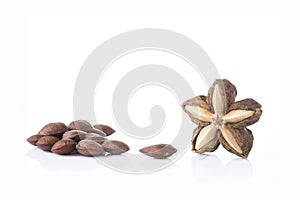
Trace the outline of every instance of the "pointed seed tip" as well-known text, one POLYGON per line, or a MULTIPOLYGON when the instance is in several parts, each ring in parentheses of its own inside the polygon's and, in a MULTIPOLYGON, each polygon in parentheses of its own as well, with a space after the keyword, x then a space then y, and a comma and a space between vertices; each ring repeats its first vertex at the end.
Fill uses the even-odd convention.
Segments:
POLYGON ((247 159, 248 155, 244 154, 243 154, 240 156, 244 159, 247 159))

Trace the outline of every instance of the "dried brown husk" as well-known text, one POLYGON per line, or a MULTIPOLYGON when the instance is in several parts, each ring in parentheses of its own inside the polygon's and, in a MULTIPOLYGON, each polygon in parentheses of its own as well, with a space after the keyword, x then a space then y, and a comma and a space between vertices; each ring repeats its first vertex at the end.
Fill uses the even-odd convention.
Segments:
POLYGON ((247 111, 247 110, 255 112, 253 114, 253 115, 248 118, 244 119, 244 120, 233 123, 227 123, 229 124, 233 127, 240 128, 248 126, 253 124, 257 122, 260 118, 262 114, 261 105, 257 102, 254 100, 250 98, 248 98, 234 103, 230 106, 227 113, 228 113, 235 110, 243 110, 247 111))
POLYGON ((163 159, 167 158, 171 156, 178 151, 177 150, 177 149, 172 146, 173 145, 167 144, 155 144, 157 145, 153 145, 145 147, 139 150, 142 153, 148 156, 158 159, 163 159))
POLYGON ((208 92, 207 99, 208 104, 212 112, 214 113, 212 102, 213 93, 216 85, 218 84, 221 90, 221 93, 223 97, 223 101, 225 101, 225 112, 226 112, 230 105, 235 102, 235 98, 237 94, 237 92, 236 88, 231 82, 226 79, 217 79, 210 88, 208 92))
POLYGON ((254 137, 253 137, 252 133, 249 129, 245 128, 240 128, 238 129, 233 127, 227 126, 228 130, 229 129, 235 140, 242 152, 239 152, 232 147, 224 137, 225 136, 221 135, 219 140, 223 147, 230 152, 239 156, 243 158, 247 158, 252 148, 253 144, 254 137))
POLYGON ((106 140, 108 141, 104 141, 104 143, 102 145, 105 151, 111 154, 121 154, 126 152, 130 150, 129 146, 123 142, 115 140, 106 140))
POLYGON ((81 140, 85 139, 87 133, 83 131, 77 130, 70 130, 72 131, 68 131, 63 134, 63 139, 71 139, 75 141, 75 142, 79 142, 81 140))
POLYGON ((200 104, 199 101, 199 96, 184 102, 183 107, 185 112, 187 112, 193 122, 200 125, 195 129, 192 141, 193 151, 197 153, 201 153, 215 151, 218 147, 220 143, 229 151, 241 157, 246 158, 251 150, 253 143, 253 137, 252 132, 245 127, 257 122, 262 114, 261 105, 252 99, 247 99, 240 101, 234 103, 237 92, 235 86, 226 79, 217 79, 210 88, 208 93, 208 97, 206 98, 202 96, 200 104), (188 105, 195 105, 192 107, 186 107, 188 105), (206 123, 201 123, 202 120, 206 123), (207 101, 207 107, 205 104, 207 101), (211 112, 207 112, 208 109, 211 112), (217 143, 217 139, 219 139, 217 143))
POLYGON ((95 128, 102 131, 107 135, 105 136, 109 136, 113 134, 114 132, 115 134, 115 130, 109 126, 108 125, 100 124, 96 124, 98 125, 94 125, 94 129, 95 128))
POLYGON ((81 140, 76 146, 76 148, 78 152, 79 153, 86 156, 98 156, 105 155, 105 151, 103 147, 98 143, 94 141, 90 140, 81 140))
POLYGON ((62 134, 68 130, 67 126, 64 123, 60 122, 56 122, 54 123, 50 123, 46 125, 40 130, 38 134, 41 135, 47 135, 54 136, 60 138, 62 137, 62 134))
POLYGON ((210 122, 201 120, 196 116, 192 113, 187 110, 186 106, 192 106, 199 107, 205 110, 210 111, 210 108, 206 100, 208 99, 204 96, 202 95, 198 96, 197 96, 184 102, 183 102, 182 106, 183 110, 187 113, 191 120, 196 124, 202 126, 206 126, 210 124, 210 122))
POLYGON ((36 145, 41 149, 45 151, 50 151, 53 145, 58 141, 60 140, 57 137, 53 136, 44 136, 42 137, 37 141, 36 145))
POLYGON ((36 135, 33 135, 28 138, 27 139, 28 142, 33 145, 36 146, 37 141, 42 137, 44 136, 42 135, 34 134, 36 135))
POLYGON ((106 134, 102 131, 98 129, 95 129, 88 121, 84 120, 74 120, 76 121, 72 121, 69 125, 68 128, 71 130, 80 130, 86 132, 91 132, 96 133, 102 136, 106 136, 106 134))
POLYGON ((51 151, 57 154, 64 155, 69 154, 73 152, 75 150, 76 146, 77 143, 71 139, 63 139, 58 141, 52 146, 51 151))
POLYGON ((219 138, 220 136, 220 132, 219 129, 214 140, 210 140, 206 145, 201 148, 196 148, 196 144, 197 138, 199 135, 201 131, 204 127, 198 126, 194 131, 194 133, 192 139, 192 151, 196 153, 214 152, 219 146, 220 145, 219 138))

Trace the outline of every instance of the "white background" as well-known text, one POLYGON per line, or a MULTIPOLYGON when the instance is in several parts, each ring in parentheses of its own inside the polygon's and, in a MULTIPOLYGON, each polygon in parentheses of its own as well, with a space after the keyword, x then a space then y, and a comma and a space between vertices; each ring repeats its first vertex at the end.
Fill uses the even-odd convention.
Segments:
MULTIPOLYGON (((292 115, 280 110, 281 105, 289 105, 288 112, 293 112, 297 106, 292 106, 296 98, 287 99, 292 93, 293 85, 288 83, 296 74, 289 71, 288 67, 297 66, 297 62, 292 59, 297 49, 293 44, 299 44, 299 40, 294 37, 299 31, 296 23, 298 19, 293 10, 296 6, 268 1, 246 5, 232 1, 211 5, 186 5, 161 3, 160 11, 153 11, 156 3, 140 5, 136 2, 121 9, 121 3, 116 6, 104 4, 92 6, 81 6, 78 2, 44 5, 30 0, 28 5, 17 4, 1 5, 1 49, 1 88, 3 92, 2 103, 3 139, 0 147, 2 157, 1 174, 2 195, 12 199, 20 195, 24 198, 39 199, 70 198, 118 198, 149 199, 165 197, 170 198, 210 198, 251 199, 261 197, 267 198, 296 195, 295 186, 292 181, 298 178, 297 161, 293 156, 298 136, 292 122, 292 115), (210 157, 200 160, 197 155, 189 152, 171 167, 157 173, 144 175, 131 175, 119 173, 102 166, 91 158, 61 157, 39 151, 25 142, 25 138, 38 131, 41 126, 50 121, 72 121, 72 98, 74 83, 81 65, 90 52, 104 41, 117 34, 130 30, 145 27, 163 28, 180 32, 197 42, 211 57, 222 77, 230 80, 237 86, 238 94, 237 99, 252 97, 262 104, 264 112, 260 121, 251 127, 255 138, 254 146, 248 161, 237 159, 221 147, 210 157), (285 120, 290 123, 287 127, 282 124, 285 120), (282 95, 286 97, 280 102, 282 95), (175 11, 169 11, 171 6, 175 11), (281 92, 282 88, 288 91, 281 92), (287 74, 290 78, 282 76, 287 74)), ((171 125, 181 120, 175 117, 181 113, 172 94, 154 86, 137 92, 128 108, 132 119, 141 126, 147 125, 149 107, 143 109, 140 102, 145 99, 145 93, 160 92, 162 98, 157 101, 166 107, 168 122, 166 131, 153 140, 168 142, 173 135, 166 134, 178 131, 178 126, 171 125)), ((125 65, 129 63, 133 65, 164 62, 181 73, 176 58, 149 52, 123 60, 118 64, 125 65), (153 58, 143 62, 142 56, 153 58)), ((190 70, 182 72, 183 76, 191 82, 196 93, 205 94, 207 89, 202 80, 190 70)), ((122 75, 115 64, 107 75, 113 86, 122 75)), ((109 108, 104 115, 97 115, 99 121, 109 124, 114 124, 109 108)), ((96 94, 95 108, 104 108, 110 98, 102 99, 100 94, 96 94)), ((137 143, 118 131, 119 135, 130 144, 137 143)), ((109 95, 111 88, 103 86, 109 95)), ((143 146, 146 141, 137 144, 143 146)))

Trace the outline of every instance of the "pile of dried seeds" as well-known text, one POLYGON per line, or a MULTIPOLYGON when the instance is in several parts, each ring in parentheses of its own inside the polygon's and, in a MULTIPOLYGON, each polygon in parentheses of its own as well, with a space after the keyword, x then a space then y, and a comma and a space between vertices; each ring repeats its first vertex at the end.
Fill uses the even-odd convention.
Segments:
MULTIPOLYGON (((130 150, 129 146, 122 141, 114 140, 109 140, 106 138, 116 132, 110 126, 99 124, 92 126, 88 121, 84 120, 77 120, 72 122, 67 126, 63 123, 60 122, 50 123, 44 126, 37 134, 33 135, 27 139, 29 143, 45 151, 49 151, 60 155, 75 154, 77 153, 86 156, 95 156, 116 155, 124 153, 130 150)), ((167 158, 171 156, 178 151, 172 145, 166 144, 156 144, 158 145, 153 145, 140 149, 140 152, 146 155, 154 158, 161 159, 167 158)))
POLYGON ((67 127, 64 123, 58 122, 54 123, 50 123, 46 125, 35 135, 33 135, 27 139, 29 143, 36 146, 41 149, 45 151, 50 151, 57 154, 63 155, 77 153, 87 156, 96 156, 112 154, 121 154, 128 151, 130 149, 128 145, 123 142, 115 140, 108 140, 107 137, 113 134, 116 131, 110 127, 106 125, 100 124, 92 126, 88 121, 84 120, 77 120, 72 122, 67 127))

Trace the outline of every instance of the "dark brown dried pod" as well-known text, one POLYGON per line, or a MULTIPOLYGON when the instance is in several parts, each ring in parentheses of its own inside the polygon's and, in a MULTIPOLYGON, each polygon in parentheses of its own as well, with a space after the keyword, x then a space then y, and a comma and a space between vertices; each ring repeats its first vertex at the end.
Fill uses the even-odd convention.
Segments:
POLYGON ((261 105, 257 102, 254 100, 250 98, 248 98, 234 103, 230 106, 226 115, 227 116, 229 116, 231 113, 234 114, 234 112, 240 112, 242 111, 247 112, 251 111, 254 113, 249 113, 249 117, 240 121, 236 120, 235 122, 233 119, 231 123, 227 122, 229 124, 233 127, 240 128, 248 126, 253 124, 257 122, 262 114, 261 105))
POLYGON ((27 139, 28 142, 33 145, 36 146, 37 141, 42 137, 44 136, 40 135, 36 134, 37 135, 33 135, 28 138, 27 139))
POLYGON ((111 154, 121 154, 128 151, 129 150, 130 150, 129 146, 123 142, 115 140, 109 140, 105 141, 102 145, 105 151, 111 154))
POLYGON ((236 88, 231 82, 226 79, 217 79, 210 88, 208 92, 207 99, 207 101, 211 109, 211 112, 215 113, 213 103, 217 101, 213 101, 214 95, 213 97, 214 91, 217 87, 218 88, 221 94, 220 95, 224 98, 219 100, 220 102, 224 102, 225 104, 225 113, 222 114, 225 114, 230 105, 235 102, 235 98, 237 94, 237 92, 236 88), (218 87, 215 86, 218 85, 218 87))
POLYGON ((106 136, 106 134, 102 131, 98 129, 95 129, 88 121, 84 120, 76 120, 72 122, 71 122, 68 127, 71 130, 80 130, 86 132, 91 132, 96 133, 102 136, 106 136))
POLYGON ((53 136, 44 136, 42 137, 38 140, 36 144, 38 147, 39 148, 45 151, 50 151, 53 145, 58 141, 60 140, 57 137, 53 136))
POLYGON ((198 123, 200 126, 195 131, 192 139, 193 151, 197 153, 210 152, 215 150, 219 145, 218 141, 229 151, 246 159, 252 147, 253 138, 251 130, 244 128, 257 122, 262 114, 261 105, 252 99, 246 99, 234 103, 237 92, 235 86, 226 79, 217 79, 209 90, 207 99, 196 97, 185 102, 183 106, 184 111, 189 115, 193 122, 198 123), (208 106, 204 105, 206 100, 208 102, 208 106))
POLYGON ((251 131, 249 129, 245 128, 238 129, 231 127, 227 126, 227 131, 223 131, 221 136, 219 140, 223 147, 230 152, 239 156, 243 158, 247 158, 250 152, 253 145, 253 142, 254 138, 251 131), (229 134, 230 135, 226 137, 231 139, 229 141, 225 139, 226 138, 222 135, 227 135, 229 134))
POLYGON ((63 134, 63 139, 71 139, 75 141, 75 142, 79 142, 81 140, 85 139, 87 133, 83 131, 77 130, 70 130, 72 131, 68 131, 63 134))
POLYGON ((40 130, 38 134, 41 135, 47 135, 54 136, 60 138, 62 137, 62 134, 68 130, 67 126, 63 123, 59 122, 54 122, 56 123, 50 123, 46 125, 40 130))
POLYGON ((144 154, 157 159, 164 159, 171 156, 178 151, 178 150, 171 145, 167 144, 158 144, 156 145, 148 146, 141 149, 139 151, 144 154))
POLYGON ((110 126, 102 124, 96 124, 98 125, 94 125, 94 129, 95 128, 102 131, 107 135, 105 136, 109 136, 113 134, 114 132, 115 134, 115 130, 110 127, 110 126))
POLYGON ((105 151, 103 147, 98 143, 94 141, 90 140, 81 140, 76 146, 76 148, 78 152, 79 153, 86 156, 96 156, 105 155, 105 151))
POLYGON ((77 143, 71 139, 63 139, 58 141, 52 146, 51 150, 52 152, 57 154, 64 155, 69 154, 75 150, 76 146, 77 143))
POLYGON ((203 112, 204 114, 208 112, 209 112, 210 108, 206 100, 207 100, 205 96, 197 96, 195 97, 184 102, 183 101, 182 108, 188 115, 195 124, 202 126, 206 126, 210 124, 210 119, 208 118, 203 118, 203 112))
POLYGON ((219 146, 220 145, 219 138, 220 134, 221 134, 219 130, 218 131, 217 129, 218 133, 214 135, 212 134, 214 137, 207 141, 207 143, 203 145, 198 145, 197 142, 198 141, 200 136, 199 134, 204 134, 203 130, 209 126, 204 127, 198 126, 194 131, 194 133, 192 139, 192 151, 196 153, 212 152, 216 150, 219 146))

